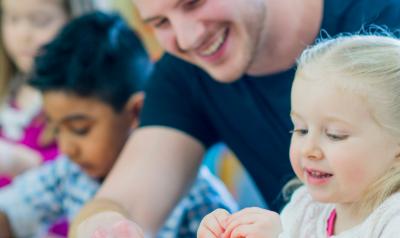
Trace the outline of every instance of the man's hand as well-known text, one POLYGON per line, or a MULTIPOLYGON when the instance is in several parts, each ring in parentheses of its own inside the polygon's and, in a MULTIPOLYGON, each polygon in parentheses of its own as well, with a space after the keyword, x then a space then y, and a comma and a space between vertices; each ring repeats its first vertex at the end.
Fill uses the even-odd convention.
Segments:
POLYGON ((80 238, 137 238, 144 238, 143 232, 139 226, 135 223, 127 219, 119 213, 110 211, 101 212, 93 216, 88 218, 79 225, 77 229, 77 237, 80 238))

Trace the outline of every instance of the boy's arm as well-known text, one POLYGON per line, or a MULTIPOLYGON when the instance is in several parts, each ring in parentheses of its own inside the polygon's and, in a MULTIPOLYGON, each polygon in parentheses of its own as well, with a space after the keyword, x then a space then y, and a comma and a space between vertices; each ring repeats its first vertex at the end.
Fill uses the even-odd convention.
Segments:
POLYGON ((12 184, 0 190, 0 211, 7 215, 8 222, 13 232, 16 237, 34 237, 43 227, 43 225, 48 225, 60 216, 62 204, 60 200, 62 189, 60 189, 60 184, 65 177, 62 173, 68 174, 68 165, 66 158, 60 158, 55 161, 29 171, 15 178, 12 184))
POLYGON ((14 237, 10 223, 9 224, 8 218, 6 214, 0 211, 0 237, 5 238, 10 238, 14 237))
MULTIPOLYGON (((202 144, 192 137, 174 129, 153 126, 137 129, 128 141, 116 164, 97 195, 95 200, 87 206, 91 212, 83 210, 75 221, 69 237, 76 237, 77 228, 81 232, 78 237, 90 237, 92 228, 104 223, 99 220, 99 213, 91 223, 89 218, 100 211, 109 210, 119 211, 125 210, 133 220, 143 227, 146 232, 154 233, 158 230, 181 196, 187 189, 195 177, 204 152, 202 144), (107 206, 103 201, 96 204, 96 199, 107 199, 115 202, 107 202, 107 206), (77 227, 87 218, 83 226, 77 227)), ((110 218, 104 215, 104 221, 110 218)), ((108 224, 112 225, 112 221, 108 220, 108 224)))

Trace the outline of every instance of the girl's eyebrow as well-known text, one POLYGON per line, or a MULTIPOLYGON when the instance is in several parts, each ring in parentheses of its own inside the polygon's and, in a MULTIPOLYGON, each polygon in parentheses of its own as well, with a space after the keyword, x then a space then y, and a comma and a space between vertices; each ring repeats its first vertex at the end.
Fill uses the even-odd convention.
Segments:
POLYGON ((301 116, 299 114, 292 110, 290 113, 290 117, 294 117, 301 118, 301 116))

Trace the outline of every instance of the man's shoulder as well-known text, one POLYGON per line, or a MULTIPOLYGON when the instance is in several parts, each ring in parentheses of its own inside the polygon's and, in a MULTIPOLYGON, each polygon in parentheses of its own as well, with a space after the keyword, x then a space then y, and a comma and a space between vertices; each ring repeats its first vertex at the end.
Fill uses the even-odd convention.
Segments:
POLYGON ((386 28, 391 31, 400 27, 400 1, 396 0, 324 0, 324 17, 322 25, 322 29, 332 36, 341 33, 364 33, 373 31, 378 26, 386 28))
POLYGON ((163 55, 157 62, 156 65, 156 69, 158 68, 164 70, 171 70, 171 69, 175 71, 201 71, 203 70, 197 67, 197 66, 178 57, 166 52, 163 55))

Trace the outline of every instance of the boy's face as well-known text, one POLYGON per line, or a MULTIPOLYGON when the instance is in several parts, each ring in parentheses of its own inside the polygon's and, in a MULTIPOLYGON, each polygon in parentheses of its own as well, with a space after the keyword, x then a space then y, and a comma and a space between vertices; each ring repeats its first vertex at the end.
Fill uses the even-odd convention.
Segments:
POLYGON ((101 178, 106 176, 112 167, 124 145, 130 133, 131 126, 135 119, 132 112, 127 108, 118 114, 108 105, 95 98, 91 98, 81 97, 63 92, 57 91, 44 92, 44 109, 49 121, 55 128, 60 150, 81 167, 83 171, 93 178, 101 178))

